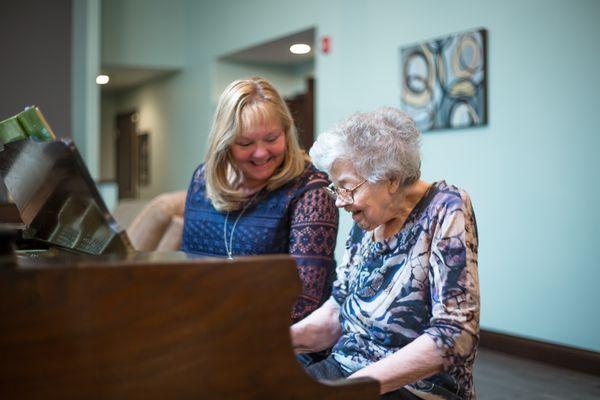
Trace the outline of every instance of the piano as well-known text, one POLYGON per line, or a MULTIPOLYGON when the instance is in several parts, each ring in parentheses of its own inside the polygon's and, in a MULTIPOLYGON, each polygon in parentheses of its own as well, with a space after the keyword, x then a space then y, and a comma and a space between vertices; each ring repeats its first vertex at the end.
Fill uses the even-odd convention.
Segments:
POLYGON ((305 373, 293 354, 289 332, 291 308, 301 288, 293 259, 284 255, 241 257, 231 261, 215 258, 196 258, 180 252, 154 253, 135 252, 126 235, 108 211, 72 141, 57 139, 36 108, 0 123, 0 174, 9 194, 0 198, 4 206, 12 206, 16 215, 0 214, 0 399, 104 398, 117 399, 378 399, 379 385, 370 379, 317 382, 305 373))

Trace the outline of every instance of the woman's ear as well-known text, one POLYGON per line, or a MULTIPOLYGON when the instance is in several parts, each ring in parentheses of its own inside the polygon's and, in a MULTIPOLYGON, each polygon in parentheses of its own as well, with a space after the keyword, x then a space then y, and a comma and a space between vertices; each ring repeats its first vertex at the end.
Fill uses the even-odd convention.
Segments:
POLYGON ((389 180, 388 181, 388 189, 391 194, 395 193, 399 190, 400 186, 400 181, 397 179, 391 179, 389 180))

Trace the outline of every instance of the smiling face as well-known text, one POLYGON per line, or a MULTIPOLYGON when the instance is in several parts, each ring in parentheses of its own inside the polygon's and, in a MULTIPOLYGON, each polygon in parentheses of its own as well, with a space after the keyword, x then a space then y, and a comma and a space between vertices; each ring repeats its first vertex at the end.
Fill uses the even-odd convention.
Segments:
POLYGON ((231 147, 231 155, 241 175, 241 189, 251 191, 261 188, 281 165, 284 160, 286 149, 285 129, 276 117, 267 118, 261 115, 257 118, 246 118, 242 115, 242 130, 231 147))
MULTIPOLYGON (((352 214, 352 219, 363 229, 369 231, 389 221, 394 215, 389 211, 396 208, 392 207, 394 199, 393 195, 398 186, 387 182, 381 182, 373 183, 367 181, 353 192, 354 202, 349 204, 338 197, 336 200, 336 206, 343 209, 352 214)), ((335 162, 331 171, 331 177, 334 184, 340 188, 351 189, 364 181, 364 178, 358 174, 351 163, 346 160, 339 160, 335 162)))

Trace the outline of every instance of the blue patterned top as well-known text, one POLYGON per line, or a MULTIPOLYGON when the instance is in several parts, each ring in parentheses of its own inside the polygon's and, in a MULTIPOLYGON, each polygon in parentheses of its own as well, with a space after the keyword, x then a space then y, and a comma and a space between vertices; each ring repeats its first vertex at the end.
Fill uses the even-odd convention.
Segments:
POLYGON ((409 215, 402 228, 397 234, 383 241, 374 241, 372 232, 366 232, 355 224, 350 233, 343 262, 338 266, 332 296, 340 306, 340 318, 343 333, 333 349, 332 355, 348 373, 352 373, 397 351, 421 335, 426 334, 434 340, 444 359, 443 372, 405 387, 416 395, 429 399, 475 399, 472 372, 479 336, 479 294, 477 264, 478 237, 475 218, 470 199, 466 192, 443 181, 434 183, 409 215))
MULTIPOLYGON (((331 290, 331 284, 335 276, 334 252, 338 225, 338 211, 333 200, 322 189, 330 183, 325 174, 319 171, 311 164, 307 163, 304 171, 300 176, 278 189, 271 191, 265 189, 261 190, 242 214, 233 233, 232 246, 233 255, 290 254, 295 258, 302 285, 302 293, 294 306, 292 313, 292 321, 298 321, 313 311, 329 297, 331 290)), ((194 173, 188 191, 184 215, 184 224, 181 250, 188 253, 210 256, 226 257, 224 231, 226 227, 226 237, 229 242, 234 222, 242 211, 230 212, 225 226, 227 213, 217 211, 207 197, 203 164, 194 173)))

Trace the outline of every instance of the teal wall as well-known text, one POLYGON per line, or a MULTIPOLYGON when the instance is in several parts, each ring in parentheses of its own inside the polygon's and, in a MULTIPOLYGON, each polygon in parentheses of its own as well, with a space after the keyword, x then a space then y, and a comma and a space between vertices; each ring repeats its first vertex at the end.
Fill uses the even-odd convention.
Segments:
POLYGON ((184 40, 186 29, 185 22, 185 0, 102 0, 102 43, 101 48, 102 64, 106 66, 115 66, 148 67, 168 69, 176 69, 183 66, 185 62, 184 40))
MULTIPOLYGON (((423 177, 429 181, 445 179, 466 189, 472 197, 478 221, 480 238, 480 274, 482 298, 482 328, 598 351, 600 351, 600 315, 595 287, 600 279, 600 266, 594 250, 600 241, 593 235, 600 218, 595 208, 600 171, 600 158, 593 156, 600 144, 597 125, 599 79, 596 72, 600 57, 596 51, 600 30, 600 2, 593 0, 513 0, 499 1, 465 0, 449 1, 419 0, 388 1, 346 0, 289 2, 271 0, 202 2, 191 0, 185 4, 183 41, 184 55, 174 54, 173 60, 185 60, 182 72, 164 83, 153 94, 169 130, 169 141, 163 148, 165 175, 163 191, 186 187, 192 171, 203 156, 213 109, 213 94, 216 90, 215 63, 221 55, 314 26, 318 36, 330 35, 332 48, 330 55, 317 54, 315 62, 317 132, 323 131, 351 112, 399 103, 399 46, 483 26, 489 31, 489 123, 486 127, 424 134, 423 142, 423 177)), ((338 257, 351 220, 343 217, 338 244, 338 257)), ((160 44, 158 57, 169 55, 160 44)), ((131 96, 141 96, 144 88, 131 96)))
POLYGON ((100 92, 95 80, 100 71, 100 43, 101 39, 100 24, 101 0, 72 0, 72 25, 71 46, 72 50, 71 65, 72 75, 71 94, 72 98, 71 113, 72 138, 85 162, 92 177, 98 179, 100 170, 99 150, 100 144, 100 123, 98 110, 100 106, 100 92))

